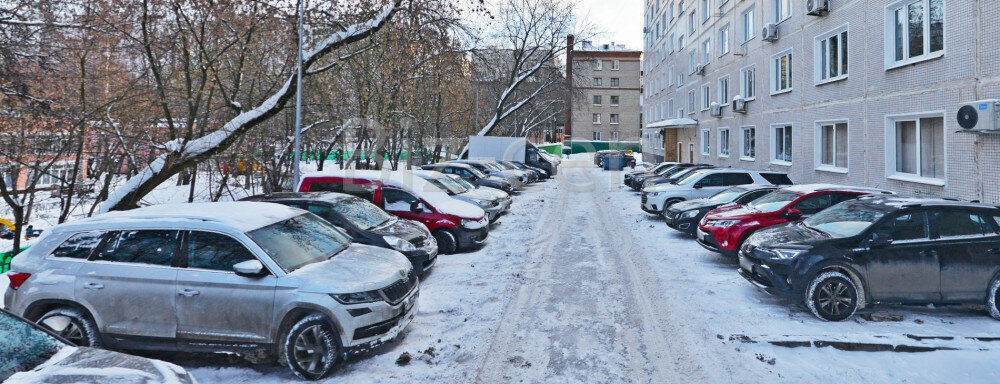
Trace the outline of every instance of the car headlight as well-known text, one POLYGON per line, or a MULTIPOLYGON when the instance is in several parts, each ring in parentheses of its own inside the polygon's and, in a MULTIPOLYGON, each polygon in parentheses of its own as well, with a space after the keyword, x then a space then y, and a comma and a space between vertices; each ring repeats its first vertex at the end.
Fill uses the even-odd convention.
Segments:
POLYGON ((480 220, 462 219, 461 222, 462 226, 468 229, 478 229, 482 228, 486 226, 489 221, 484 218, 480 220))
POLYGON ((368 303, 376 302, 383 300, 378 291, 368 291, 364 292, 341 294, 330 294, 331 297, 340 303, 346 305, 368 303))
POLYGON ((405 252, 410 251, 414 251, 418 249, 410 242, 398 237, 392 236, 382 236, 386 243, 396 250, 405 252))
POLYGON ((693 218, 697 216, 699 212, 698 210, 691 210, 689 211, 683 212, 680 216, 681 219, 684 219, 693 218))
POLYGON ((705 223, 706 226, 715 227, 730 227, 738 224, 741 222, 738 220, 712 220, 705 223))
POLYGON ((484 208, 492 206, 492 202, 487 200, 477 200, 476 203, 479 206, 484 208))
POLYGON ((791 259, 796 257, 806 252, 806 250, 800 249, 792 249, 778 248, 776 249, 771 249, 770 251, 776 258, 781 259, 791 259))

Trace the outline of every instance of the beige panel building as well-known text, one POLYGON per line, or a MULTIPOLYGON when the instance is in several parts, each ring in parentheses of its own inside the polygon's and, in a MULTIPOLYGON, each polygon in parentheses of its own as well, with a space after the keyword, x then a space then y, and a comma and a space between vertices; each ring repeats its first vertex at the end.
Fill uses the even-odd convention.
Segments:
POLYGON ((568 81, 572 84, 574 97, 570 109, 571 120, 566 123, 566 135, 574 140, 619 141, 638 141, 641 129, 640 108, 641 85, 640 81, 641 71, 640 67, 641 51, 629 50, 623 45, 610 44, 594 45, 588 41, 582 41, 577 48, 573 45, 573 37, 569 36, 568 43, 570 47, 567 57, 568 81))

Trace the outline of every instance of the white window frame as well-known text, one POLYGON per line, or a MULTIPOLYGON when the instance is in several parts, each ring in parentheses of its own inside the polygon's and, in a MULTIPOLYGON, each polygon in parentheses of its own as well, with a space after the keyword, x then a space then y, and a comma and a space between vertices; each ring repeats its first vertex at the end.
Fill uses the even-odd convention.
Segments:
MULTIPOLYGON (((845 174, 849 172, 850 163, 850 124, 849 119, 836 119, 832 120, 823 120, 814 122, 814 170, 819 171, 845 174), (843 167, 836 166, 836 152, 834 155, 834 164, 824 164, 822 159, 824 143, 823 140, 823 126, 832 126, 836 127, 837 124, 845 124, 847 128, 847 152, 845 157, 847 162, 843 167)), ((836 142, 837 136, 835 130, 833 147, 835 152, 837 148, 836 142)))
POLYGON ((793 49, 790 48, 770 56, 770 71, 769 75, 770 83, 770 96, 792 92, 793 89, 794 79, 793 49), (788 65, 788 88, 777 90, 778 82, 781 75, 777 73, 778 67, 776 62, 780 57, 789 56, 788 65))
POLYGON ((757 83, 756 78, 756 69, 755 64, 751 64, 751 65, 741 68, 740 73, 740 95, 744 100, 748 101, 755 100, 756 96, 756 87, 757 83), (751 87, 747 81, 747 75, 748 71, 752 71, 753 83, 751 87), (752 91, 752 96, 748 91, 752 91))
POLYGON ((947 186, 948 168, 948 135, 949 131, 947 113, 943 110, 920 112, 906 114, 886 115, 885 120, 885 170, 887 179, 938 186, 947 186), (937 117, 943 119, 943 170, 944 174, 942 178, 933 178, 920 176, 920 165, 919 160, 917 174, 904 173, 896 171, 896 121, 917 120, 917 141, 916 148, 920 150, 919 119, 924 118, 932 118, 937 117))
MULTIPOLYGON (((930 4, 929 0, 900 0, 888 4, 885 8, 885 18, 884 23, 885 33, 884 37, 885 57, 885 71, 906 66, 916 63, 931 60, 944 56, 947 50, 947 0, 942 0, 941 7, 943 24, 942 31, 942 50, 930 52, 930 25, 929 20, 930 4), (907 57, 899 61, 895 61, 895 14, 897 10, 918 1, 922 1, 924 9, 924 23, 923 27, 924 45, 924 54, 913 57, 907 57)), ((902 42, 907 51, 904 56, 908 56, 909 34, 905 33, 902 42)))
POLYGON ((729 127, 720 127, 718 134, 718 144, 717 157, 722 158, 726 158, 730 157, 731 150, 730 146, 731 138, 731 131, 729 127))
POLYGON ((711 16, 712 12, 711 11, 711 0, 702 0, 702 22, 705 22, 709 20, 711 16))
POLYGON ((594 113, 592 117, 593 119, 593 123, 594 125, 598 125, 602 124, 601 121, 601 119, 602 117, 600 113, 594 113))
POLYGON ((717 101, 719 105, 724 107, 730 105, 731 100, 730 99, 731 84, 729 75, 725 75, 720 77, 717 81, 717 101), (725 83, 725 87, 723 87, 723 83, 725 83))
POLYGON ((609 98, 609 102, 611 107, 618 107, 620 104, 620 96, 618 95, 610 95, 609 98), (618 102, 615 102, 616 97, 617 98, 619 99, 618 102))
POLYGON ((697 109, 697 94, 696 90, 692 89, 688 91, 688 114, 693 115, 697 109))
POLYGON ((592 137, 594 141, 600 141, 601 139, 601 132, 599 131, 593 131, 593 135, 592 137))
MULTIPOLYGON (((778 153, 776 140, 777 136, 776 131, 779 128, 792 130, 792 148, 794 151, 794 131, 793 124, 789 123, 778 123, 770 125, 769 137, 770 157, 769 163, 781 166, 792 166, 794 159, 794 153, 792 153, 792 161, 777 158, 778 153)), ((783 141, 783 147, 787 146, 789 145, 783 141)), ((782 134, 782 140, 784 137, 783 132, 782 134)))
POLYGON ((688 64, 688 72, 689 74, 693 74, 695 73, 695 69, 699 63, 697 63, 697 52, 698 51, 694 50, 690 52, 689 51, 688 64))
POLYGON ((685 111, 686 110, 682 107, 683 108, 678 108, 677 111, 676 118, 683 118, 685 111))
POLYGON ((703 53, 701 65, 706 65, 710 63, 712 54, 711 47, 711 37, 709 36, 702 42, 701 46, 703 53))
POLYGON ((754 126, 744 126, 740 128, 739 146, 740 144, 740 160, 747 161, 756 161, 756 146, 757 142, 756 127, 754 126), (753 130, 752 134, 753 138, 753 156, 749 155, 746 150, 746 137, 745 132, 748 130, 753 130))
MULTIPOLYGON (((848 40, 850 39, 849 23, 840 26, 815 37, 814 42, 814 85, 820 85, 848 79, 849 72, 844 71, 844 61, 847 60, 849 65, 849 59, 854 55, 849 55, 844 60, 844 46, 842 41, 843 33, 847 33, 848 40), (835 36, 838 36, 839 46, 838 59, 842 61, 837 65, 840 73, 836 76, 823 79, 823 75, 828 73, 829 68, 823 65, 830 62, 831 56, 829 39, 835 36)), ((847 47, 848 53, 852 44, 848 41, 847 47)))
POLYGON ((593 86, 596 87, 603 87, 603 81, 601 77, 595 77, 593 81, 593 86))
POLYGON ((688 30, 688 34, 692 36, 694 36, 694 35, 697 30, 696 12, 692 11, 689 15, 688 20, 689 27, 688 30))
MULTIPOLYGON (((610 78, 609 86, 612 88, 619 88, 620 86, 620 78, 610 78)), ((662 80, 660 81, 661 85, 660 88, 663 89, 663 82, 662 80)))
POLYGON ((730 52, 730 41, 731 25, 727 23, 720 28, 718 34, 719 43, 718 45, 720 50, 718 54, 720 57, 730 52))
POLYGON ((603 102, 602 97, 601 95, 594 95, 592 96, 593 102, 593 106, 602 106, 603 102))
POLYGON ((620 70, 620 60, 616 60, 618 59, 612 61, 612 65, 611 69, 612 71, 616 71, 620 70))
POLYGON ((614 114, 609 114, 609 124, 612 125, 619 125, 619 114, 615 114, 613 113, 614 114))
POLYGON ((705 128, 701 130, 699 137, 699 145, 700 151, 702 156, 711 156, 711 129, 705 128))
POLYGON ((741 43, 744 44, 752 40, 756 37, 756 31, 757 27, 756 18, 756 12, 755 5, 751 5, 741 13, 741 43))
POLYGON ((603 60, 599 59, 597 59, 593 61, 593 70, 596 71, 602 71, 603 69, 603 60))
POLYGON ((794 2, 791 0, 771 0, 772 22, 776 24, 783 22, 791 17, 791 6, 794 2))
POLYGON ((701 86, 701 111, 706 111, 710 109, 711 103, 710 83, 706 83, 701 86))

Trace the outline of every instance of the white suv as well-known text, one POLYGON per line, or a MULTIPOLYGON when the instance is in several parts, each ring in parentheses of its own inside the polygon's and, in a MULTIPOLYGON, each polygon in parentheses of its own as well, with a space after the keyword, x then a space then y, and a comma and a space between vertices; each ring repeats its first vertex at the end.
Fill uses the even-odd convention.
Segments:
POLYGON ((767 171, 756 171, 722 168, 710 168, 696 171, 670 184, 658 184, 643 189, 641 197, 641 208, 648 213, 661 214, 672 204, 683 201, 709 197, 732 186, 754 184, 764 184, 785 185, 792 184, 786 173, 767 171))

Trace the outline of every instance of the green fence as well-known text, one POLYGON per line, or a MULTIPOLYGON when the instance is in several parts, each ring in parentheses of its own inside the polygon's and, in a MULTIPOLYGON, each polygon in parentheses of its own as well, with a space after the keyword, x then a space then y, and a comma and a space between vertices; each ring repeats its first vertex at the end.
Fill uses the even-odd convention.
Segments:
POLYGON ((554 144, 537 146, 538 149, 549 153, 558 156, 562 156, 562 149, 563 145, 558 143, 554 144))
POLYGON ((595 152, 603 150, 631 150, 635 152, 642 152, 641 145, 639 142, 631 142, 617 141, 613 142, 607 141, 568 141, 563 144, 572 148, 572 153, 576 153, 595 152))

